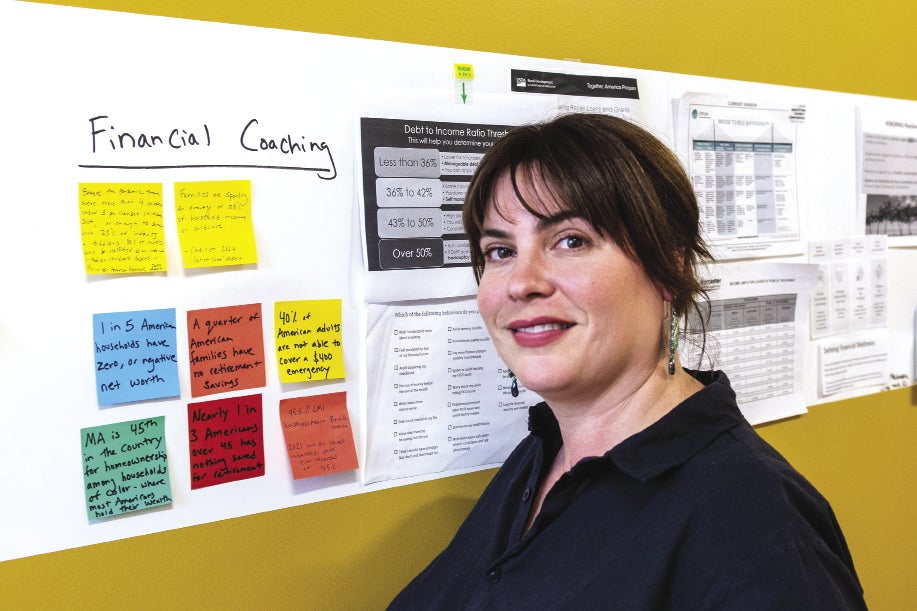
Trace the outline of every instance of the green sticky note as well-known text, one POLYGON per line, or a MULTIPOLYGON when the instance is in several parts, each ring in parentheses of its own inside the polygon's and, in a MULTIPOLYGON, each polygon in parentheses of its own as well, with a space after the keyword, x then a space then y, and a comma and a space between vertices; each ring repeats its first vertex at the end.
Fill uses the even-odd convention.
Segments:
POLYGON ((93 520, 168 504, 172 503, 165 439, 164 416, 160 416, 81 429, 84 484, 88 517, 93 520))

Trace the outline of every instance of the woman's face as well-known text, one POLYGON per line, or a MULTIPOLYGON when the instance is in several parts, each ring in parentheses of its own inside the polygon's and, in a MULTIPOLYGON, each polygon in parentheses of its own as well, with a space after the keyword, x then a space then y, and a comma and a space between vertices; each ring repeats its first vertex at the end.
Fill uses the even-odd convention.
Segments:
POLYGON ((530 183, 519 182, 523 197, 548 218, 540 219, 527 212, 517 198, 507 173, 498 182, 485 216, 481 249, 485 255, 485 264, 479 287, 478 307, 501 357, 523 384, 547 400, 595 402, 643 383, 664 361, 665 304, 661 292, 626 253, 582 218, 570 216, 537 178, 530 183))

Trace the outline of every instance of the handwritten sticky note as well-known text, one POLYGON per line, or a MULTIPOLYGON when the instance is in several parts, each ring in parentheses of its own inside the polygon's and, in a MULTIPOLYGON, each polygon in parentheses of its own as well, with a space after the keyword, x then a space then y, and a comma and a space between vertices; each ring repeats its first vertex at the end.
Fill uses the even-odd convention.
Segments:
POLYGON ((155 417, 81 429, 81 439, 85 495, 89 519, 97 519, 164 505, 172 503, 165 438, 164 416, 155 417))
POLYGON ((463 64, 455 63, 454 66, 454 78, 459 79, 467 79, 469 80, 474 79, 474 70, 472 64, 463 64))
POLYGON ((163 204, 162 185, 158 183, 79 183, 79 200, 80 220, 85 269, 87 274, 116 274, 166 271, 167 266, 162 211, 163 204))
POLYGON ((262 415, 262 398, 259 394, 188 404, 188 413, 191 477, 191 488, 196 489, 261 476, 265 473, 262 415))
POLYGON ((188 311, 187 318, 192 397, 196 397, 233 390, 263 387, 266 383, 261 308, 261 304, 241 305, 188 311))
POLYGON ((107 405, 177 396, 180 394, 176 346, 176 309, 152 310, 109 313, 93 314, 94 359, 98 405, 107 405))
POLYGON ((342 339, 341 299, 321 300, 275 301, 275 340, 280 378, 283 383, 334 379, 344 378, 342 339))
POLYGON ((294 480, 298 479, 356 469, 358 465, 351 427, 346 404, 346 392, 340 392, 310 397, 301 397, 280 400, 280 419, 294 480))
POLYGON ((176 219, 185 268, 211 267, 257 263, 256 245, 252 221, 251 184, 248 180, 231 181, 179 182, 174 183, 176 219))

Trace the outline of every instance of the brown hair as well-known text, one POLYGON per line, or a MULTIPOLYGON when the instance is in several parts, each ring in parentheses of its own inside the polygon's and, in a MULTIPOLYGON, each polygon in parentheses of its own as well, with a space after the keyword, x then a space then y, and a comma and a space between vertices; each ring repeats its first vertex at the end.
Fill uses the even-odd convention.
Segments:
POLYGON ((547 122, 513 128, 484 155, 467 189, 463 212, 464 227, 470 243, 472 265, 477 281, 484 272, 484 255, 480 247, 484 218, 498 180, 508 173, 519 200, 530 213, 542 219, 544 215, 522 197, 519 186, 520 181, 531 185, 536 178, 549 189, 555 200, 570 211, 591 223, 600 233, 613 240, 638 263, 650 278, 670 295, 676 314, 685 316, 689 310, 699 315, 702 329, 705 318, 699 305, 706 295, 698 276, 699 263, 712 258, 700 235, 698 206, 691 183, 675 154, 653 135, 627 120, 599 114, 567 114, 547 122))

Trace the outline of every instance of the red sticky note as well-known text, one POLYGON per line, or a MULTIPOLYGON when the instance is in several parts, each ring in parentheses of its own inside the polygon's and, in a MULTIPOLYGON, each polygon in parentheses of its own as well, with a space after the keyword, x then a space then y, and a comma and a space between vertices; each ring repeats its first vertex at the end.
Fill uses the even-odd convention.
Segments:
POLYGON ((229 398, 188 404, 188 419, 191 478, 191 488, 195 489, 264 475, 265 471, 263 434, 262 399, 260 394, 229 398))
POLYGON ((191 375, 191 395, 195 397, 236 390, 264 387, 266 379, 261 311, 261 303, 187 311, 187 315, 190 371, 191 375))
POLYGON ((346 402, 346 392, 340 392, 315 396, 284 399, 280 400, 280 419, 294 480, 298 479, 356 469, 358 464, 346 402))

